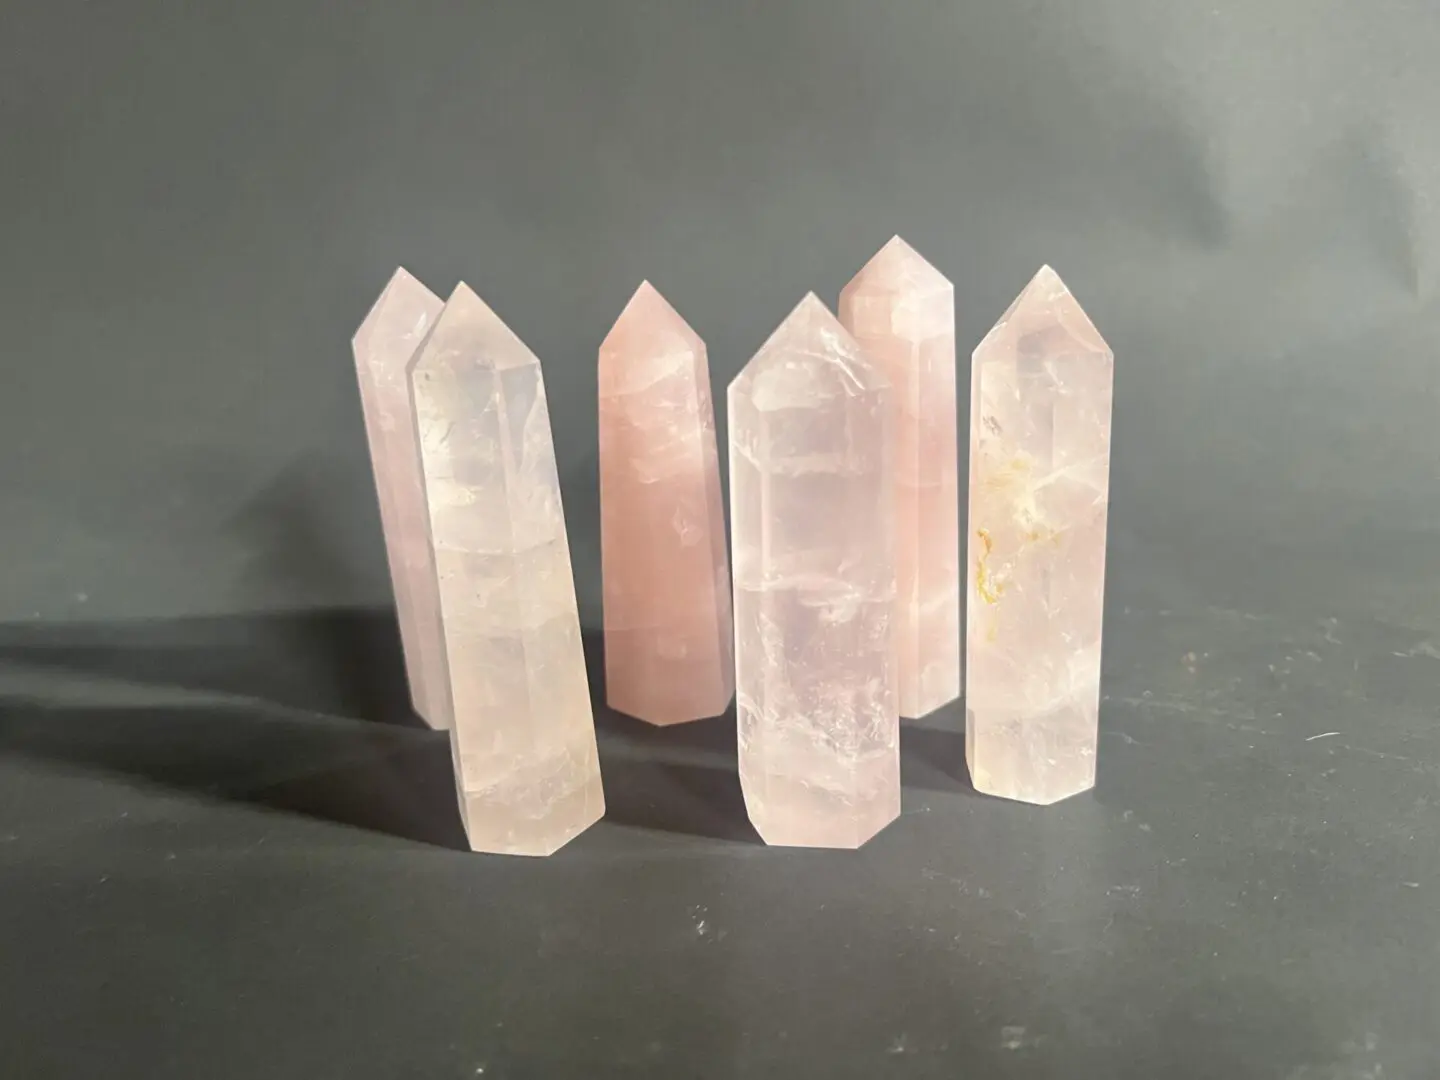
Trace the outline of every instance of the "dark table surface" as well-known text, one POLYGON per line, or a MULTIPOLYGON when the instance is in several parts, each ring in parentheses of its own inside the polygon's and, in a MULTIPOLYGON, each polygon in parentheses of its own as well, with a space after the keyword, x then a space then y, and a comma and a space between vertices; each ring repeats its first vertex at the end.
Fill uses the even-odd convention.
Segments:
POLYGON ((2 651, 7 695, 0 717, 0 860, 5 1075, 194 1077, 949 1076, 1422 1077, 1435 1075, 1440 871, 1434 839, 1438 738, 1432 713, 1440 644, 1363 622, 1282 620, 1234 610, 1111 612, 1108 668, 1096 791, 1044 809, 976 796, 965 777, 960 710, 952 707, 903 732, 904 815, 858 853, 766 849, 747 824, 735 769, 733 716, 660 731, 597 708, 609 817, 546 861, 468 854, 455 811, 447 737, 408 725, 395 631, 383 615, 362 613, 37 631, 10 637, 2 651))

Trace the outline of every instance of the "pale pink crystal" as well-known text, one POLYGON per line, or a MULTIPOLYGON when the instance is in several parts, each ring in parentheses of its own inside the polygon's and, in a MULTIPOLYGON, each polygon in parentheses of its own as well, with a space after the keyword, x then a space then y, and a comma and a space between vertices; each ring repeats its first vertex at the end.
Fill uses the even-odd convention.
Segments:
POLYGON ((604 804, 571 566, 542 373, 538 359, 467 286, 458 285, 412 364, 411 375, 454 702, 452 743, 464 822, 471 846, 476 850, 533 855, 550 854, 602 816, 604 804))
POLYGON ((895 446, 897 603, 895 630, 897 648, 899 713, 904 717, 918 718, 958 698, 961 692, 961 609, 956 374, 953 286, 944 276, 898 236, 885 245, 840 293, 839 320, 883 371, 891 386, 896 415, 895 446))
POLYGON ((647 281, 637 290, 600 348, 598 365, 601 522, 607 699, 612 708, 655 724, 666 725, 717 715, 726 710, 733 693, 734 668, 730 586, 714 418, 706 349, 700 338, 647 281))
POLYGON ((811 294, 797 307, 731 384, 728 392, 740 775, 750 819, 768 844, 856 848, 899 815, 900 789, 893 623, 895 600, 891 391, 883 376, 821 302, 811 294))
POLYGON ((966 690, 968 761, 974 786, 981 792, 1048 805, 1093 786, 1096 765, 1113 372, 1113 353, 1058 276, 1044 266, 974 353, 972 370, 966 690))
POLYGON ((352 344, 412 702, 417 713, 435 728, 449 727, 449 685, 434 568, 426 524, 424 482, 418 445, 414 433, 407 365, 441 309, 443 302, 401 267, 397 270, 356 333, 352 344))

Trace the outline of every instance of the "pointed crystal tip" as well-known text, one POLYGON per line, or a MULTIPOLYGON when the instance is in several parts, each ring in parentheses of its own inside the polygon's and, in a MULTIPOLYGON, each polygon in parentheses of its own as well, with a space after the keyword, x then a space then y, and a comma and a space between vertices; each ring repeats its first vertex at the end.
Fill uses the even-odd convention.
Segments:
POLYGON ((673 347, 696 349, 704 347, 699 336, 657 289, 647 280, 641 283, 620 314, 601 346, 602 357, 621 351, 653 352, 673 347))
POLYGON ((852 396, 889 387, 887 379, 833 314, 813 292, 804 297, 729 385, 731 397, 749 397, 756 408, 765 411, 784 408, 810 407, 814 402, 838 395, 852 396))
POLYGON ((1055 270, 1048 264, 1043 264, 1021 293, 1037 292, 1051 298, 1069 294, 1069 289, 1055 270))
POLYGON ((397 267, 367 313, 365 318, 352 336, 352 346, 360 348, 368 344, 367 339, 374 334, 377 326, 390 321, 400 308, 407 314, 416 309, 424 309, 428 316, 433 308, 439 305, 440 301, 425 285, 403 267, 397 267))
POLYGON ((479 367, 502 370, 538 364, 538 358, 473 289, 462 281, 456 285, 429 334, 410 362, 411 372, 434 368, 479 367))
POLYGON ((668 303, 660 292, 647 279, 642 281, 633 294, 622 313, 621 318, 625 317, 626 313, 633 311, 642 313, 654 311, 673 312, 673 308, 668 303))
POLYGON ((833 348, 844 354, 859 354, 859 347, 830 310, 812 290, 790 312, 756 354, 756 360, 778 351, 786 351, 825 353, 833 348))
POLYGON ((1068 288, 1055 270, 1048 264, 1043 264, 1025 286, 1017 298, 1016 304, 1023 302, 1028 303, 1037 301, 1048 302, 1071 295, 1068 288))
POLYGON ((793 345, 807 340, 828 345, 832 338, 838 338, 838 342, 842 347, 858 351, 858 347, 836 317, 813 291, 807 293, 785 318, 762 349, 762 353, 768 350, 772 343, 783 341, 793 345))
POLYGON ((1058 327, 1070 336, 1082 350, 1109 355, 1111 350, 1086 313, 1057 273, 1047 264, 1041 267, 977 348, 977 353, 990 342, 1005 338, 1016 338, 1039 332, 1049 327, 1058 327))
POLYGON ((881 248, 844 288, 845 296, 893 293, 902 290, 917 298, 951 290, 953 286, 947 278, 900 236, 896 235, 881 248))
POLYGON ((458 282, 447 300, 447 307, 452 305, 459 311, 469 309, 478 312, 482 311, 494 315, 489 307, 467 283, 462 280, 458 282))

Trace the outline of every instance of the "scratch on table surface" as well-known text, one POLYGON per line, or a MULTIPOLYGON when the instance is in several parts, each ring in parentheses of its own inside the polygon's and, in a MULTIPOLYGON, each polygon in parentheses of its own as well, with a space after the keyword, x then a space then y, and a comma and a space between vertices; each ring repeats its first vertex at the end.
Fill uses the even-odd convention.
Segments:
POLYGON ((901 1055, 913 1051, 907 1034, 902 1032, 893 1039, 887 1049, 887 1053, 893 1055, 901 1055))
POLYGON ((1440 647, 1435 642, 1427 640, 1419 643, 1408 650, 1400 652, 1392 652, 1393 656, 1404 658, 1424 657, 1440 659, 1440 647))
POLYGON ((1413 758, 1403 755, 1395 754, 1347 744, 1342 748, 1384 760, 1388 760, 1411 764, 1418 764, 1413 758))
POLYGON ((1205 609, 1211 614, 1237 618, 1245 621, 1256 622, 1265 621, 1267 617, 1257 614, 1224 607, 1213 606, 1205 609))
POLYGON ((1112 736, 1118 738, 1123 742, 1128 745, 1136 746, 1143 745, 1140 741, 1125 733, 1117 730, 1105 730, 1100 732, 1101 736, 1112 736))
POLYGON ((1309 742, 1341 734, 1339 731, 1329 731, 1307 737, 1304 741, 1309 742))
POLYGON ((928 880, 933 880, 944 881, 960 887, 962 891, 966 889, 966 882, 962 878, 945 874, 939 871, 927 867, 922 869, 921 873, 924 878, 928 880))
POLYGON ((1180 700, 1138 697, 1107 697, 1105 700, 1139 709, 1151 708, 1180 714, 1205 722, 1241 721, 1241 723, 1224 723, 1229 729, 1265 735, 1273 735, 1277 733, 1252 725, 1256 718, 1253 712, 1235 711, 1198 705, 1180 700))
POLYGON ((1037 1044, 1043 1041, 1043 1036, 1033 1036, 1028 1033, 1026 1027, 1022 1025, 1008 1025, 1001 1028, 1001 1047, 1008 1051, 1018 1051, 1037 1044))
POLYGON ((1106 698, 1117 703, 1139 708, 1156 708, 1188 714, 1200 714, 1230 719, 1255 720, 1254 714, 1237 712, 1201 706, 1181 700, 1164 699, 1143 696, 1133 697, 1106 698))

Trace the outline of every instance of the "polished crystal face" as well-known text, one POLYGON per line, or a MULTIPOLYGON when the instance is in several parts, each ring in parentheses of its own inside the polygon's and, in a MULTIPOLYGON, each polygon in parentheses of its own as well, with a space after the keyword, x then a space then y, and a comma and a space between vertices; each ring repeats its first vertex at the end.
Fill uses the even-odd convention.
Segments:
POLYGON ((897 601, 894 626, 900 716, 918 718, 958 698, 961 692, 961 596, 954 298, 951 283, 898 236, 881 249, 841 292, 839 319, 890 382, 894 414, 892 466, 895 478, 895 542, 897 601))
POLYGON ((443 307, 441 300, 403 269, 398 269, 355 335, 353 343, 361 399, 411 697, 416 712, 435 728, 449 727, 449 689, 438 597, 428 531, 423 477, 406 367, 443 307))
POLYGON ((1045 805, 1092 787, 1095 779, 1108 496, 1113 354, 1058 276, 1045 266, 973 354, 967 584, 967 755, 973 783, 979 791, 1045 805))
POLYGON ((590 698, 544 384, 538 359, 471 290, 462 284, 455 290, 414 360, 410 374, 424 475, 453 705, 452 745, 465 828, 473 849, 540 856, 553 852, 602 816, 604 808, 590 698))
POLYGON ((600 348, 598 369, 601 520, 607 701, 611 708, 660 726, 719 715, 728 708, 734 689, 733 631, 729 574, 714 415, 706 350, 700 338, 651 285, 640 286, 600 348))
POLYGON ((889 384, 846 330, 812 294, 800 304, 731 384, 728 393, 735 604, 739 766, 748 814, 768 844, 856 848, 896 817, 900 806, 896 672, 892 631, 895 601, 893 422, 889 384))

